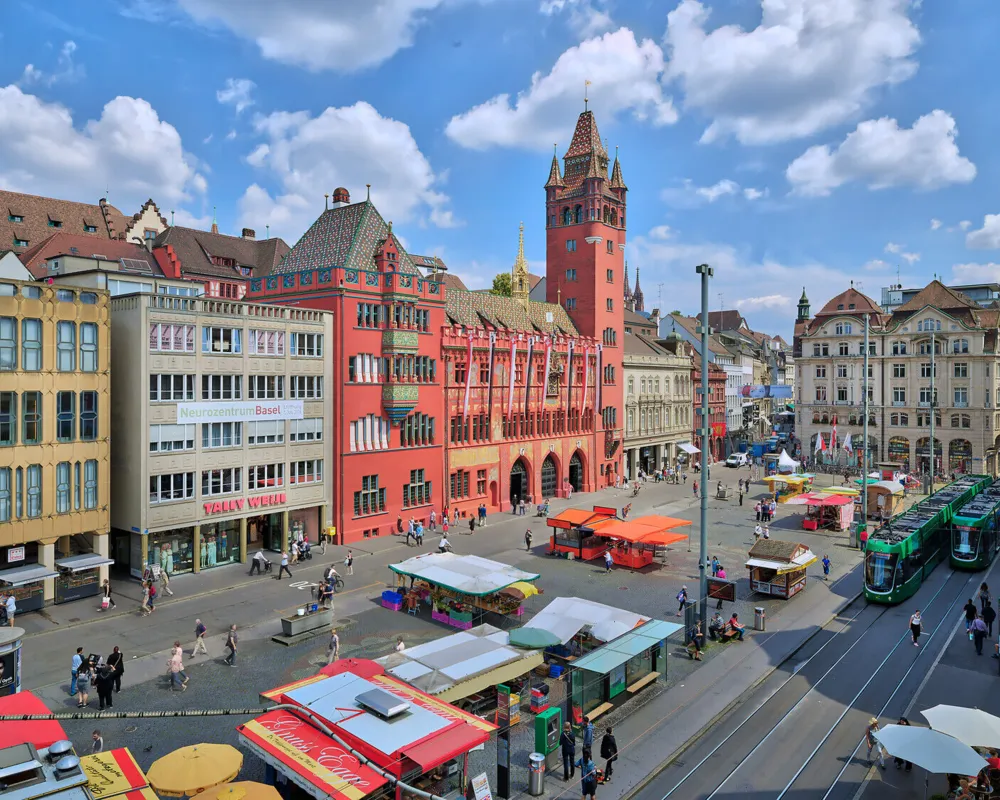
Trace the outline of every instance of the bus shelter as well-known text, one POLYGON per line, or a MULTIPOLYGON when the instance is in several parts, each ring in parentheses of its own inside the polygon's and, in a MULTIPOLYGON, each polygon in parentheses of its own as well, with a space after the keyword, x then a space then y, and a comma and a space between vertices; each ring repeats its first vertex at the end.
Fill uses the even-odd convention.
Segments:
POLYGON ((855 507, 855 499, 848 495, 820 492, 807 494, 802 496, 806 510, 802 525, 803 529, 813 531, 824 529, 838 531, 845 531, 849 529, 854 517, 855 507))
POLYGON ((756 542, 749 552, 749 560, 745 563, 750 573, 751 589, 755 592, 788 599, 806 587, 806 568, 818 559, 806 545, 773 539, 761 539, 756 542))
POLYGON ((527 597, 540 592, 532 585, 540 576, 535 573, 529 573, 507 564, 476 556, 447 553, 426 553, 388 567, 396 576, 397 592, 408 607, 420 602, 430 602, 433 620, 461 629, 469 629, 489 611, 502 616, 520 616, 523 612, 522 603, 527 597))
POLYGON ((628 632, 591 651, 568 665, 570 677, 571 719, 574 726, 582 726, 585 715, 592 722, 661 678, 665 679, 667 672, 667 638, 684 628, 681 624, 651 619, 628 632))

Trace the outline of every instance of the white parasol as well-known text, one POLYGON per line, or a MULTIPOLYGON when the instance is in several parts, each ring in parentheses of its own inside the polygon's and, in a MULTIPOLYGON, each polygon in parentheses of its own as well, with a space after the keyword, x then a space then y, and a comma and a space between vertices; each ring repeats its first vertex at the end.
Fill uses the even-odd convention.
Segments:
POLYGON ((1000 718, 981 710, 947 705, 938 705, 921 713, 929 722, 933 730, 946 734, 971 747, 984 747, 995 748, 1000 747, 1000 718))
MULTIPOLYGON (((890 724, 872 734, 890 755, 911 762, 925 769, 928 773, 943 774, 976 775, 987 765, 986 761, 967 745, 952 737, 938 731, 920 727, 890 724)), ((927 782, 925 778, 925 798, 927 795, 927 782)))

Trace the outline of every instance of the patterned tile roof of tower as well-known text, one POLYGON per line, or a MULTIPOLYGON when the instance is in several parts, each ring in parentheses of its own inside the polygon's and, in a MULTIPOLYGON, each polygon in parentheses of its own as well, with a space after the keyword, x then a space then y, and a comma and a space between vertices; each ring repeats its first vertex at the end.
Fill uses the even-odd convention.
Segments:
MULTIPOLYGON (((565 161, 564 180, 565 188, 563 192, 573 194, 587 178, 597 178, 608 179, 608 155, 599 133, 593 112, 585 111, 579 116, 571 143, 564 157, 565 161)), ((609 187, 605 187, 611 197, 609 187)))
POLYGON ((578 119, 570 146, 564 157, 569 158, 595 153, 607 159, 608 155, 600 136, 593 113, 588 110, 581 113, 578 119))
POLYGON ((486 324, 499 328, 528 333, 544 332, 578 336, 578 332, 564 308, 556 304, 529 301, 527 310, 515 299, 486 292, 473 292, 458 290, 448 290, 446 302, 446 313, 451 322, 469 327, 481 326, 486 324))
POLYGON ((566 186, 562 178, 558 158, 554 152, 550 168, 550 173, 544 188, 560 188, 566 186))
POLYGON ((84 203, 0 190, 0 243, 21 253, 41 243, 55 233, 61 232, 78 234, 104 240, 115 239, 125 232, 127 224, 125 215, 115 207, 107 203, 84 203), (28 242, 26 246, 14 247, 15 240, 28 242))
MULTIPOLYGON (((274 272, 279 273, 291 273, 325 267, 342 267, 348 269, 370 270, 374 268, 373 259, 379 245, 388 235, 388 225, 369 199, 361 202, 325 210, 294 246, 274 272)), ((418 275, 422 274, 397 239, 400 253, 399 271, 407 274, 418 275)))

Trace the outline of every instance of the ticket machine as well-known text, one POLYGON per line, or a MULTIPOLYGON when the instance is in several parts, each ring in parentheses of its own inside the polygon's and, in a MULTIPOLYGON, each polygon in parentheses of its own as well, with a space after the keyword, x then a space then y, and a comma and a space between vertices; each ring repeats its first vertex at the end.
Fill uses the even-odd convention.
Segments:
POLYGON ((562 709, 558 707, 550 707, 535 716, 535 751, 546 755, 546 769, 557 769, 561 764, 560 745, 559 743, 562 725, 562 709))

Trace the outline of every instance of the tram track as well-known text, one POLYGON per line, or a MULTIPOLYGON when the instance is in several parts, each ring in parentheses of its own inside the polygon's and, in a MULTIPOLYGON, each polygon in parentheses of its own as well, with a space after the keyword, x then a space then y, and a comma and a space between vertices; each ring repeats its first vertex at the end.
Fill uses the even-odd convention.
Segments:
MULTIPOLYGON (((729 731, 720 737, 715 729, 705 732, 642 794, 647 798, 655 796, 655 788, 661 789, 661 800, 708 799, 739 794, 780 798, 819 795, 814 783, 805 796, 799 784, 817 776, 811 766, 852 713, 861 714, 860 706, 886 709, 920 661, 912 658, 884 702, 873 703, 873 693, 885 697, 884 679, 894 680, 901 647, 911 639, 905 623, 910 613, 909 604, 901 614, 898 607, 876 606, 859 599, 860 609, 822 642, 817 649, 772 686, 762 685, 752 709, 736 709, 716 727, 729 731), (773 791, 762 792, 756 781, 765 765, 774 783, 773 791), (800 748, 818 742, 799 762, 787 752, 788 747, 800 748), (905 630, 899 638, 885 636, 888 622, 905 630), (685 770, 685 754, 692 754, 699 759, 693 767, 685 770), (787 757, 774 759, 774 750, 787 757)), ((922 603, 924 622, 935 627, 921 639, 921 652, 944 625, 972 578, 957 584, 954 576, 968 574, 950 570, 932 596, 922 603)), ((844 769, 833 780, 825 797, 829 798, 844 769)), ((857 738, 853 738, 852 750, 857 751, 857 738)))

